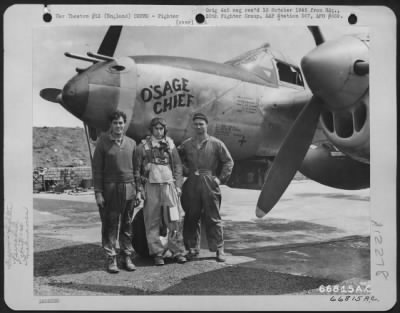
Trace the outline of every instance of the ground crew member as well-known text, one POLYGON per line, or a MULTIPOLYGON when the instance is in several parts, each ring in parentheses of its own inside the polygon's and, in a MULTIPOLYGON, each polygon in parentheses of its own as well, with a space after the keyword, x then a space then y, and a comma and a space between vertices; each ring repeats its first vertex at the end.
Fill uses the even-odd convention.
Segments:
POLYGON ((168 235, 168 242, 167 247, 172 253, 172 255, 178 263, 185 263, 186 261, 182 233, 182 221, 184 213, 181 207, 179 197, 181 193, 182 181, 182 167, 179 155, 172 139, 166 136, 167 130, 166 121, 162 118, 154 118, 151 122, 150 127, 151 135, 138 146, 136 158, 135 174, 137 183, 137 198, 144 197, 145 201, 143 210, 147 241, 149 249, 149 253, 154 259, 155 265, 164 265, 164 260, 163 256, 166 250, 160 238, 161 233, 160 229, 167 229, 168 235))
POLYGON ((192 258, 198 255, 200 250, 200 219, 205 225, 206 232, 209 250, 216 253, 216 260, 220 262, 225 262, 223 234, 223 227, 219 211, 221 202, 221 194, 219 184, 227 181, 232 171, 234 163, 232 158, 228 150, 223 142, 207 133, 208 121, 207 117, 201 113, 196 113, 192 119, 195 135, 182 143, 179 150, 184 167, 184 172, 188 177, 183 186, 181 202, 185 213, 183 235, 186 249, 189 250, 187 257, 192 258))
POLYGON ((99 138, 96 147, 93 158, 93 177, 96 202, 99 208, 102 225, 102 245, 108 257, 107 268, 108 272, 113 273, 119 272, 117 261, 117 241, 119 244, 120 251, 123 256, 123 265, 129 271, 135 270, 135 266, 131 259, 133 249, 131 241, 132 237, 131 220, 136 192, 136 188, 134 180, 134 157, 136 149, 136 143, 131 139, 124 135, 124 129, 126 121, 126 116, 124 112, 116 111, 110 117, 111 124, 110 131, 99 138))

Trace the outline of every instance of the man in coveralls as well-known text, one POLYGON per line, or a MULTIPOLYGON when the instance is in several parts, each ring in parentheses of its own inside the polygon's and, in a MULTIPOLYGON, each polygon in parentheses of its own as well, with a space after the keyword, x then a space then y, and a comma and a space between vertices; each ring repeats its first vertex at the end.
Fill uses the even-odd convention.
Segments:
POLYGON ((131 220, 136 191, 134 179, 134 157, 136 149, 136 145, 134 141, 124 135, 124 129, 126 121, 126 116, 124 112, 116 111, 110 117, 111 124, 110 131, 99 138, 96 147, 93 158, 93 175, 95 195, 96 202, 99 208, 100 216, 102 224, 102 245, 107 256, 107 270, 111 273, 115 273, 120 272, 117 263, 117 242, 119 242, 119 246, 123 259, 123 263, 126 270, 131 271, 136 269, 131 259, 133 248, 131 242, 132 237, 131 220))
POLYGON ((183 185, 181 203, 185 212, 183 234, 185 246, 189 251, 187 257, 192 258, 198 256, 200 249, 200 218, 205 224, 206 232, 209 250, 216 253, 216 260, 219 262, 225 262, 223 234, 223 228, 221 218, 219 211, 221 202, 221 194, 219 185, 227 181, 232 171, 234 163, 232 158, 227 148, 223 142, 207 133, 208 121, 207 117, 201 113, 196 113, 193 117, 193 127, 195 132, 194 136, 184 141, 179 148, 180 153, 184 167, 185 174, 188 174, 188 178, 183 185))
POLYGON ((166 250, 160 238, 161 233, 160 229, 167 228, 168 232, 168 240, 167 249, 169 249, 177 263, 186 263, 186 258, 184 257, 185 249, 183 244, 182 229, 182 218, 184 214, 180 204, 179 198, 183 181, 182 174, 182 165, 179 155, 172 139, 166 136, 167 130, 166 121, 162 118, 153 118, 150 124, 151 136, 146 139, 138 146, 136 158, 135 174, 137 183, 137 198, 143 197, 145 201, 143 210, 147 241, 149 249, 149 253, 154 259, 155 265, 164 265, 164 260, 163 255, 166 250))

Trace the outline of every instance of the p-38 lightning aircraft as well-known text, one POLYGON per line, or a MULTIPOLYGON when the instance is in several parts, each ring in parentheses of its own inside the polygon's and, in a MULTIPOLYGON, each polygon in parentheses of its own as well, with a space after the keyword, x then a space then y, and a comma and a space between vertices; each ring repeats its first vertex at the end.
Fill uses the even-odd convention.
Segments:
POLYGON ((41 90, 41 98, 58 103, 86 124, 91 138, 95 140, 99 133, 108 129, 108 115, 117 109, 125 112, 128 117, 126 134, 137 141, 147 136, 149 121, 156 116, 161 116, 167 120, 170 135, 177 145, 191 135, 191 120, 194 113, 203 111, 209 118, 209 133, 224 141, 235 160, 235 168, 228 186, 254 189, 262 186, 255 213, 260 218, 270 211, 279 199, 298 170, 308 177, 322 184, 343 189, 360 189, 369 187, 370 132, 369 127, 369 41, 366 37, 349 35, 333 41, 326 42, 318 26, 308 26, 317 46, 301 59, 301 67, 291 63, 266 44, 222 64, 198 59, 168 56, 113 56, 122 30, 122 26, 110 26, 97 52, 84 55, 64 53, 69 57, 94 63, 85 69, 77 68, 77 73, 62 89, 48 88, 41 90), (262 177, 270 163, 267 173, 262 177))

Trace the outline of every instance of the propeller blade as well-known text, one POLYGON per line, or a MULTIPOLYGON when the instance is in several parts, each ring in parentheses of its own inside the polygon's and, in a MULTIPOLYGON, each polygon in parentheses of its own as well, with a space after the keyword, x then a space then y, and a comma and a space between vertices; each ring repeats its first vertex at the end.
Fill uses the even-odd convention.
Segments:
POLYGON ((90 144, 88 130, 89 126, 85 123, 82 124, 84 124, 84 128, 87 141, 87 142, 89 153, 91 163, 91 167, 92 167, 93 157, 90 144))
POLYGON ((122 26, 110 26, 97 52, 97 53, 103 55, 109 56, 113 56, 117 46, 121 32, 122 28, 122 26))
POLYGON ((45 88, 40 91, 40 96, 44 99, 51 102, 57 103, 61 103, 61 95, 62 91, 61 89, 51 88, 45 88))
POLYGON ((314 38, 314 40, 317 46, 325 42, 325 40, 319 27, 317 26, 308 26, 308 28, 312 34, 314 38))
POLYGON ((98 137, 98 133, 96 128, 88 126, 87 126, 89 134, 90 139, 94 141, 96 141, 98 137))
POLYGON ((299 168, 312 141, 321 111, 322 102, 319 98, 313 96, 307 105, 303 108, 286 137, 271 167, 268 172, 261 192, 257 203, 256 214, 257 217, 262 217, 270 211, 280 198, 299 168))

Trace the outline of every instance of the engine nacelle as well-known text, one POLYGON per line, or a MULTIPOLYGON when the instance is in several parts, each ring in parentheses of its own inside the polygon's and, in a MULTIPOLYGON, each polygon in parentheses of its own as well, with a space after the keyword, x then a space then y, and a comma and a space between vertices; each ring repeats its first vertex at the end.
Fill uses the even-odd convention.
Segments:
POLYGON ((370 165, 355 160, 334 148, 330 143, 326 142, 317 146, 312 145, 308 151, 303 161, 300 172, 309 178, 323 184, 331 187, 350 190, 354 190, 368 188, 370 185, 370 165))
POLYGON ((308 84, 314 95, 322 101, 322 108, 320 122, 325 133, 334 146, 352 158, 364 163, 369 163, 370 150, 369 105, 369 38, 361 36, 346 36, 337 40, 323 43, 317 47, 304 57, 301 62, 303 71, 308 84))

